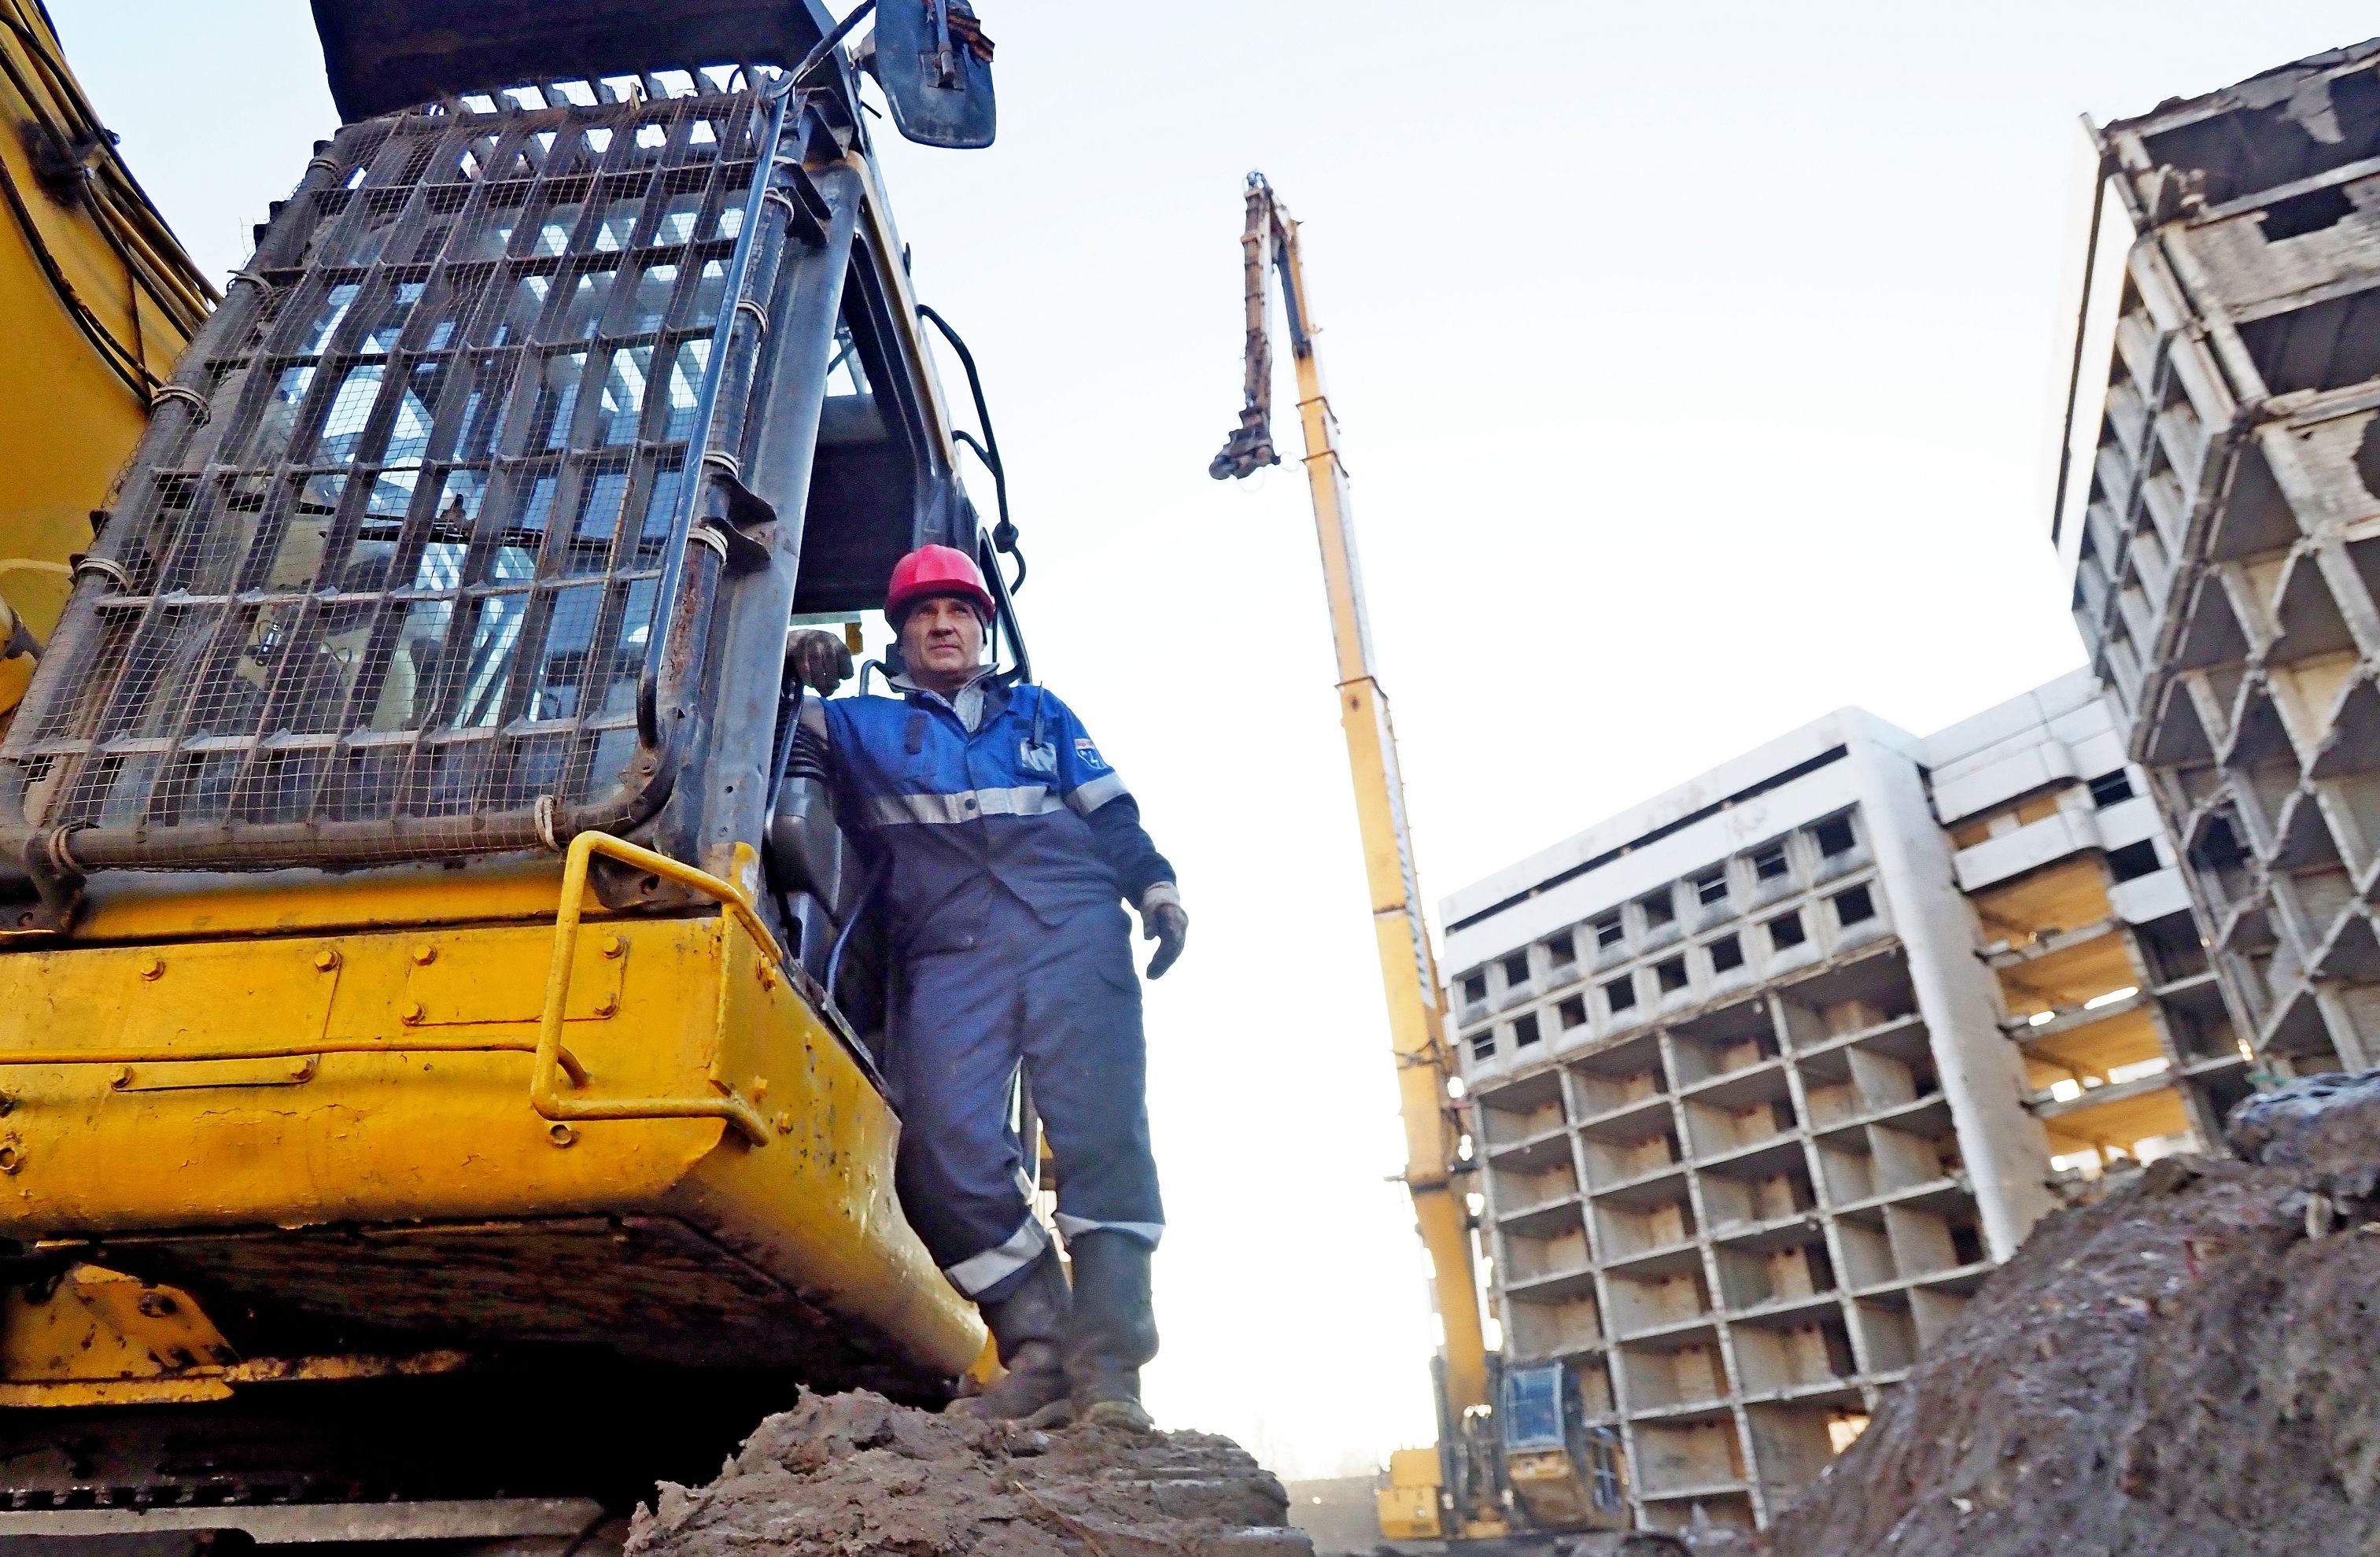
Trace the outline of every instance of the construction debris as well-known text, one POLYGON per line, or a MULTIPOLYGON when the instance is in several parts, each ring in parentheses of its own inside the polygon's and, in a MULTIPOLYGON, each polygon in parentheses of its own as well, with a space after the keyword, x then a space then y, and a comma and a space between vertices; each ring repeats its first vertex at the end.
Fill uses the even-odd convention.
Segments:
POLYGON ((2235 1151, 2245 1161, 2295 1171, 2309 1181, 2309 1186, 2336 1203, 2346 1205, 2370 1201, 2380 1184, 2380 1070, 2358 1075, 2326 1075, 2309 1077, 2254 1096, 2235 1109, 2227 1123, 2227 1138, 2235 1151))
POLYGON ((2252 1162, 2168 1157, 2099 1202, 2047 1218, 1809 1493, 1785 1511, 1761 1547, 1771 1557, 2013 1557, 2054 1549, 2112 1557, 2248 1557, 2380 1551, 2380 1355, 2370 1343, 2380 1280, 2380 1222, 2352 1186, 2380 1162, 2380 1073, 2316 1078, 2271 1092, 2234 1115, 2233 1139, 2252 1162), (2366 1146, 2350 1161, 2350 1132, 2361 1127, 2366 1146))
POLYGON ((664 1482, 655 1509, 638 1509, 626 1551, 638 1557, 1313 1557, 1309 1539, 1286 1526, 1287 1499, 1281 1483, 1229 1439, 1190 1432, 1145 1435, 1092 1426, 1045 1433, 1009 1424, 929 1414, 861 1392, 833 1396, 804 1394, 794 1409, 765 1420, 710 1485, 695 1490, 664 1482))

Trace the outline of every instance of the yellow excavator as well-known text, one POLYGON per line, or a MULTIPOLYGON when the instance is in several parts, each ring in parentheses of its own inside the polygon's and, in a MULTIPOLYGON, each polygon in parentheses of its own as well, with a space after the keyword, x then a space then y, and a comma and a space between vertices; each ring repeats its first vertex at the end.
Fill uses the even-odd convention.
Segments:
POLYGON ((1477 1170, 1460 1077, 1445 1036, 1441 988, 1420 895, 1388 700, 1377 676, 1337 424, 1324 384, 1297 225, 1260 172, 1247 176, 1244 231, 1245 371, 1242 420, 1208 468, 1215 480, 1244 478, 1280 461, 1271 432, 1271 291, 1277 275, 1294 366, 1307 476, 1333 634, 1341 719, 1347 741, 1406 1139, 1405 1182, 1430 1264, 1443 1344, 1432 1365, 1439 1435, 1435 1448, 1395 1450, 1376 1502, 1381 1537, 1397 1551, 1566 1553, 1566 1557, 1646 1557, 1685 1551, 1669 1536, 1630 1530, 1622 1458, 1616 1433, 1584 1417, 1574 1386, 1560 1363, 1506 1368, 1487 1345, 1476 1275, 1475 1215, 1465 1183, 1477 1170))
POLYGON ((977 551, 1000 599, 994 653, 1028 672, 1002 561, 1023 578, 1013 526, 983 524, 958 475, 964 449, 1001 474, 978 386, 968 432, 945 396, 885 196, 857 82, 872 72, 904 136, 962 149, 995 133, 988 43, 960 0, 886 0, 835 18, 815 0, 314 0, 340 124, 270 213, 218 305, 120 163, 30 0, 0 0, 15 135, 0 136, 0 184, 16 226, 0 247, 0 591, 8 604, 0 747, 0 1533, 116 1551, 320 1544, 346 1550, 602 1550, 656 1477, 698 1480, 797 1383, 941 1402, 984 1353, 983 1329, 901 1217, 891 1180, 896 1122, 875 1069, 885 966, 822 784, 787 760, 798 691, 782 669, 788 623, 853 623, 904 551, 934 541, 977 551))
POLYGON ((63 57, 47 18, 33 0, 0 0, 0 99, 12 124, 0 140, 0 199, 8 206, 0 253, 0 719, 20 700, 68 593, 72 556, 91 541, 91 515, 145 423, 151 401, 215 298, 123 163, 63 57))

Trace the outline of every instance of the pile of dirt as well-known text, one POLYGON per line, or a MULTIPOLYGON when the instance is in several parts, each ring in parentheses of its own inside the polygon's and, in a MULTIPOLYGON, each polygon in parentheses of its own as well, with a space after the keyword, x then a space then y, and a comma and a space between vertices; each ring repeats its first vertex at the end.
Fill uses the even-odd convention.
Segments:
POLYGON ((627 1549, 630 1557, 1312 1557, 1308 1539, 1285 1526, 1287 1500, 1281 1483, 1229 1439, 1188 1432, 1146 1435, 1090 1426, 1050 1432, 920 1412, 861 1391, 838 1396, 804 1395, 794 1409, 765 1420, 714 1481, 697 1490, 664 1483, 656 1508, 638 1510, 627 1549))
POLYGON ((2380 1077, 2327 1077, 2272 1093, 2235 1115, 2232 1142, 2250 1161, 2168 1158, 2100 1202, 2047 1218, 1879 1411, 1867 1431, 1757 1544, 1775 1557, 2021 1557, 2051 1550, 2099 1557, 2250 1557, 2380 1552, 2380 1207, 2371 1200, 2380 1160, 2380 1077))

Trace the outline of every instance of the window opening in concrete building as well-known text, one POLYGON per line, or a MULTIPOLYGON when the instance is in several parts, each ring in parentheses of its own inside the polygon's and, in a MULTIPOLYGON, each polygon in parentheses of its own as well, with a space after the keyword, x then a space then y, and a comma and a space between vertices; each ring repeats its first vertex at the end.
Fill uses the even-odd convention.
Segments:
POLYGON ((1866 885, 1853 887, 1835 896, 1832 900, 1840 925, 1848 927, 1875 918, 1876 912, 1871 892, 1866 885))
POLYGON ((2128 882, 2154 873, 2161 867, 2153 840, 2144 839, 2107 852, 2107 859, 2110 873, 2117 882, 2128 882))
POLYGON ((1487 979, 1484 971, 1475 971, 1463 976, 1461 981, 1462 996, 1465 1004, 1475 1004, 1486 1001, 1488 993, 1487 979))
POLYGON ((1727 972, 1742 967, 1745 960, 1739 936, 1728 935, 1712 942, 1709 950, 1713 967, 1716 972, 1727 972))
POLYGON ((1660 990, 1666 993, 1685 988, 1689 981, 1685 962, 1682 956, 1667 959, 1656 965, 1655 971, 1660 990))
MULTIPOLYGON (((2353 466, 2367 491, 2380 493, 2380 420, 2367 422, 2352 458, 2353 466)), ((2362 552, 2369 548, 2350 547, 2351 551, 2362 552)))
POLYGON ((1638 1002, 1633 978, 1623 977, 1602 986, 1609 1009, 1615 1014, 1633 1008, 1638 1002))
POLYGON ((1723 903, 1727 900, 1729 889, 1726 874, 1723 869, 1694 878, 1693 883, 1698 904, 1706 906, 1723 903))
POLYGON ((2193 861, 2204 872, 2216 873, 2231 870, 2252 859, 2251 853, 2240 844, 2234 818, 2227 813, 2228 808, 2217 810, 2202 828, 2190 849, 2193 861))
POLYGON ((1585 1025, 1588 1019, 1584 996, 1572 996, 1560 1003, 1557 1009, 1561 1028, 1568 1028, 1585 1025))
POLYGON ((2103 809, 2134 797, 2135 794, 2127 772, 2120 768, 2090 780, 2088 784, 2089 792, 2095 807, 2103 809))
POLYGON ((1822 855, 1831 857, 1848 853, 1854 847, 1855 838, 1849 816, 1840 816, 1821 821, 1809 830, 1822 855))
POLYGON ((1513 1024, 1514 1042, 1516 1048, 1532 1046, 1538 1042, 1541 1037, 1538 1020, 1535 1013, 1520 1016, 1513 1024))
POLYGON ((1504 957, 1502 964, 1505 981, 1508 989, 1527 984, 1531 978, 1527 955, 1523 951, 1504 957))
POLYGON ((1780 952, 1804 943, 1807 938, 1799 912, 1789 912, 1765 923, 1772 948, 1780 952))
POLYGON ((1493 1028, 1474 1036, 1471 1040, 1474 1061, 1483 1061, 1494 1056, 1497 1052, 1497 1044, 1493 1028))
POLYGON ((1783 842, 1776 842, 1754 850, 1750 858, 1757 880, 1767 881, 1785 876, 1790 868, 1783 842))
POLYGON ((1648 928, 1657 928, 1675 922, 1675 907, 1671 895, 1666 891, 1657 895, 1644 899, 1641 904, 1645 913, 1648 928))
POLYGON ((1621 943, 1624 938, 1624 925, 1621 914, 1614 913, 1592 922, 1598 950, 1621 943))
POLYGON ((2194 977, 2208 970, 2207 948, 2190 916, 2185 911, 2134 927, 2135 939, 2150 966, 2155 982, 2166 983, 2194 977))
POLYGON ((2350 216, 2356 207, 2343 188, 2334 185, 2276 201, 2254 217, 2266 241, 2272 242, 2329 229, 2350 216))
POLYGON ((1549 962, 1553 967, 1560 968, 1573 966, 1576 961, 1575 941, 1572 933, 1564 932, 1548 939, 1545 943, 1549 955, 1549 962))

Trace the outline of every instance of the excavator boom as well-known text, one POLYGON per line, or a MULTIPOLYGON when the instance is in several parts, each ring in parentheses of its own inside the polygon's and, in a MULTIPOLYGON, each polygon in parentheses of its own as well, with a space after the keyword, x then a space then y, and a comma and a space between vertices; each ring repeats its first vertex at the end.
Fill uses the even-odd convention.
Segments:
POLYGON ((1475 1167, 1452 1053, 1445 1038, 1441 989, 1421 904, 1389 702, 1376 675, 1337 423, 1324 386, 1296 224, 1260 173, 1249 175, 1243 243, 1245 267, 1246 374, 1241 421, 1208 468, 1215 479, 1240 478, 1280 461, 1271 432, 1270 286, 1278 275, 1295 369, 1306 468, 1333 630, 1341 717, 1348 746, 1406 1138, 1405 1180, 1431 1265, 1444 1344, 1435 1365, 1439 1421, 1438 1451, 1398 1450, 1377 1502, 1380 1533, 1390 1539, 1503 1543, 1475 1551, 1560 1551, 1577 1557, 1649 1551, 1661 1538, 1626 1533, 1619 1447, 1609 1431, 1586 1423, 1566 1372, 1557 1365, 1498 1372, 1485 1336, 1475 1271, 1472 1216, 1464 1179, 1475 1167))
MULTIPOLYGON (((1345 470, 1338 448, 1338 428, 1325 390, 1295 222, 1259 173, 1248 177, 1244 246, 1246 275, 1247 373, 1242 422, 1209 468, 1217 479, 1242 477, 1279 460, 1270 432, 1269 284, 1279 275, 1293 357, 1307 474, 1332 625, 1341 717, 1348 744, 1406 1138, 1405 1180, 1433 1269, 1437 1305, 1442 1321, 1441 1460, 1470 1458, 1448 1451, 1492 1405, 1467 1206, 1456 1176, 1468 1169, 1460 1147, 1465 1131, 1449 1085, 1455 1072, 1444 1035, 1439 980, 1422 910, 1388 699, 1375 671, 1345 470)), ((1464 1527, 1484 1534, 1500 1527, 1480 1471, 1450 1462, 1442 1471, 1464 1527)))

